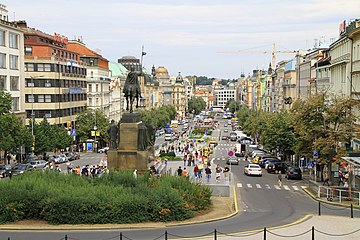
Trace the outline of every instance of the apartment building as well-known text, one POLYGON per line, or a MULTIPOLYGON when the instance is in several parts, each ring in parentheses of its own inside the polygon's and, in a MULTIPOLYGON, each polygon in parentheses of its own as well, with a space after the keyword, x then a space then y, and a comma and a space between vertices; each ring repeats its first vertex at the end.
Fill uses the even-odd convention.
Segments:
POLYGON ((25 88, 24 81, 24 34, 21 28, 20 28, 14 23, 8 22, 7 10, 5 5, 0 4, 0 89, 2 89, 10 94, 12 98, 12 112, 14 113, 25 122, 26 115, 25 112, 25 98, 23 93, 25 88))

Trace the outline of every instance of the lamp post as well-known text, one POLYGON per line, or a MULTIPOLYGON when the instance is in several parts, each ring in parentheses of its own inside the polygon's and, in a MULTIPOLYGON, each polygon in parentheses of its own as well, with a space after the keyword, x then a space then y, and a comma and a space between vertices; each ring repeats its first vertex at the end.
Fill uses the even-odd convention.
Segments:
POLYGON ((97 128, 96 123, 96 109, 94 112, 95 123, 94 126, 93 130, 94 128, 94 134, 95 132, 94 137, 94 141, 95 139, 94 144, 94 152, 98 151, 97 150, 96 137, 97 128))
POLYGON ((36 77, 30 76, 31 80, 31 85, 32 91, 31 96, 32 94, 32 102, 31 119, 31 124, 32 140, 32 155, 34 155, 35 146, 35 142, 34 127, 35 116, 34 109, 34 103, 35 99, 34 94, 34 78, 45 77, 41 75, 41 76, 36 77))

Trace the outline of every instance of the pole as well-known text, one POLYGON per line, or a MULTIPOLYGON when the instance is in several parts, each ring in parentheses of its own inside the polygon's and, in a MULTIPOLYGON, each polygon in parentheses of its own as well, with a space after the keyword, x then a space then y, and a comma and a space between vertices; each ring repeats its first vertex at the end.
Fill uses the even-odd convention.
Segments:
POLYGON ((34 116, 35 118, 34 111, 34 103, 35 99, 34 94, 34 79, 35 78, 31 77, 32 85, 32 103, 31 120, 32 136, 32 155, 34 155, 35 146, 34 131, 34 116))
POLYGON ((214 229, 214 240, 217 240, 217 231, 218 230, 214 229))
POLYGON ((313 225, 311 230, 312 234, 312 240, 315 240, 315 229, 313 225))
POLYGON ((119 239, 120 240, 122 240, 123 239, 122 232, 120 232, 119 239))
POLYGON ((263 240, 266 240, 266 227, 264 227, 263 238, 263 240))
POLYGON ((350 208, 351 210, 351 218, 353 218, 353 205, 352 203, 350 207, 352 208, 350 208))
POLYGON ((321 203, 319 200, 318 205, 318 215, 321 216, 321 203))
POLYGON ((95 135, 94 136, 95 141, 94 142, 94 151, 95 153, 97 148, 96 145, 97 147, 96 140, 97 127, 96 124, 96 109, 94 112, 95 123, 94 128, 95 135))
POLYGON ((168 240, 168 234, 166 230, 165 233, 165 240, 168 240))

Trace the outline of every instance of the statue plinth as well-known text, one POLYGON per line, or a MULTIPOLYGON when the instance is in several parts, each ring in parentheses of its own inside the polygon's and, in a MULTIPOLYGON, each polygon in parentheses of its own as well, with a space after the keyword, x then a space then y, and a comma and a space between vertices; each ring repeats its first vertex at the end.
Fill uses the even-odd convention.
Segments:
POLYGON ((118 149, 108 150, 108 165, 109 169, 116 170, 132 170, 137 169, 139 173, 147 170, 147 165, 152 159, 150 158, 154 156, 153 147, 148 150, 139 150, 139 137, 142 136, 138 134, 143 123, 141 121, 141 115, 138 113, 125 113, 122 118, 120 122, 120 139, 118 149))

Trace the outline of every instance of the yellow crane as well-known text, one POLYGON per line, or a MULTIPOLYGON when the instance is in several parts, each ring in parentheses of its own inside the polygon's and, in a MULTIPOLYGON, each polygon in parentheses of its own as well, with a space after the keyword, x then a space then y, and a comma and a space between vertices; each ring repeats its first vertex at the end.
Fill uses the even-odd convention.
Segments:
POLYGON ((259 53, 266 54, 271 53, 272 57, 271 66, 273 70, 275 69, 276 65, 276 53, 287 54, 295 54, 299 51, 280 51, 276 50, 276 46, 274 42, 273 45, 273 49, 271 50, 238 50, 222 51, 219 53, 228 53, 232 54, 241 53, 247 54, 245 53, 259 53))

